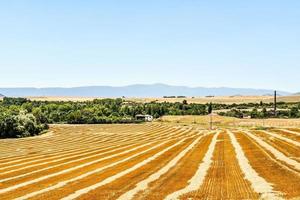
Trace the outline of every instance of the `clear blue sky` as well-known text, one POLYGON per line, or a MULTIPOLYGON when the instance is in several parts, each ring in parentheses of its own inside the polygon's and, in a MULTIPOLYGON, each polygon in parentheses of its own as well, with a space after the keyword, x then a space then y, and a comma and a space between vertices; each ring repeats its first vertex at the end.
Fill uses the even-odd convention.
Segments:
POLYGON ((253 0, 249 1, 235 0, 148 0, 102 0, 51 0, 47 1, 33 0, 8 0, 0 2, 0 87, 29 86, 41 87, 48 86, 125 85, 139 83, 163 83, 175 85, 218 87, 222 86, 278 89, 295 92, 300 91, 300 0, 253 0))

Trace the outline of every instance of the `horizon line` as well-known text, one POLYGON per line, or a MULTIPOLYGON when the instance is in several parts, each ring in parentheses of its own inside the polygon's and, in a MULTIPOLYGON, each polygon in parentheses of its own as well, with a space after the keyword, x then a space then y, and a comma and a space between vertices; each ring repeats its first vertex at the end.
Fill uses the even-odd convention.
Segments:
POLYGON ((216 89, 223 89, 221 88, 228 89, 242 89, 261 90, 271 90, 281 92, 291 93, 291 94, 296 93, 298 92, 294 92, 285 90, 279 90, 272 88, 262 88, 242 87, 222 86, 194 86, 180 85, 176 85, 165 83, 132 83, 134 84, 116 85, 89 85, 69 86, 66 87, 62 86, 45 86, 41 87, 31 86, 23 86, 25 87, 20 86, 16 86, 0 87, 0 89, 47 89, 71 89, 75 88, 92 87, 105 87, 118 88, 134 86, 139 85, 144 86, 148 86, 161 85, 175 87, 179 87, 196 88, 216 89))

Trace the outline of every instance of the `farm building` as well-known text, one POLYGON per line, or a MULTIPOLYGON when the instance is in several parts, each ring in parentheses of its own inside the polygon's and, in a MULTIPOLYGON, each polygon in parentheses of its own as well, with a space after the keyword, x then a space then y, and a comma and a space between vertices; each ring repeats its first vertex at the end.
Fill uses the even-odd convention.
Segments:
POLYGON ((148 121, 148 122, 153 121, 153 116, 149 115, 143 115, 139 114, 141 115, 136 115, 136 118, 137 120, 148 121))
POLYGON ((251 119, 251 115, 245 114, 244 113, 242 118, 245 119, 251 119))

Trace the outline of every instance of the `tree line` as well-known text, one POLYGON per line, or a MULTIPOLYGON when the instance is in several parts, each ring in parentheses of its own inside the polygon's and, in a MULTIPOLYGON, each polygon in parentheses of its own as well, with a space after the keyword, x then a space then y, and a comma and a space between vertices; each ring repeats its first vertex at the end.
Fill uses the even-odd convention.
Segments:
POLYGON ((159 103, 154 102, 146 103, 127 102, 120 98, 116 99, 96 99, 92 101, 80 102, 64 102, 56 101, 52 102, 44 101, 33 101, 23 98, 13 98, 5 97, 0 103, 0 137, 22 137, 35 135, 48 128, 47 124, 58 124, 62 123, 71 124, 98 124, 121 123, 137 123, 141 122, 134 117, 138 114, 147 114, 151 115, 155 118, 165 115, 202 115, 207 114, 206 105, 196 104, 189 104, 185 101, 178 103, 167 103, 169 102, 159 103))
MULTIPOLYGON (((97 124, 120 123, 140 123, 135 117, 138 114, 147 114, 152 115, 155 119, 165 115, 206 115, 213 110, 229 109, 229 111, 220 114, 225 116, 242 117, 247 114, 254 118, 266 118, 274 115, 265 108, 273 107, 272 103, 268 104, 262 103, 255 104, 251 103, 247 104, 203 104, 189 103, 185 100, 182 102, 173 103, 165 102, 157 102, 141 103, 130 101, 126 101, 120 98, 116 99, 96 99, 92 101, 78 102, 67 102, 55 101, 51 102, 45 101, 33 101, 23 98, 11 98, 5 97, 0 103, 0 137, 22 137, 36 135, 48 128, 47 124, 57 124, 61 123, 74 124, 97 124), (248 109, 252 107, 252 111, 244 111, 241 109, 248 109)), ((300 110, 300 104, 294 104, 280 102, 277 108, 288 109, 284 111, 278 111, 278 117, 300 117, 299 108, 300 110)))

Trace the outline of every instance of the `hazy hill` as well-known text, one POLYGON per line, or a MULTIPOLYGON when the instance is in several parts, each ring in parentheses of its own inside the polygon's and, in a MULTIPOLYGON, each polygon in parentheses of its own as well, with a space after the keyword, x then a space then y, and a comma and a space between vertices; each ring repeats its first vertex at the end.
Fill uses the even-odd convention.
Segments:
MULTIPOLYGON (((173 96, 171 95, 180 96, 206 96, 210 95, 215 96, 221 96, 244 95, 259 95, 272 94, 273 92, 272 90, 262 89, 240 88, 229 88, 223 87, 217 88, 195 87, 177 86, 173 86, 162 84, 153 84, 149 85, 137 84, 136 85, 132 85, 120 87, 102 86, 73 87, 71 88, 9 88, 0 88, 0 92, 6 96, 16 97, 35 96, 65 96, 98 97, 119 97, 123 96, 130 97, 152 97, 173 96)), ((290 93, 282 91, 278 91, 278 95, 290 95, 290 93)))

